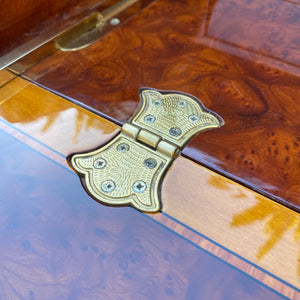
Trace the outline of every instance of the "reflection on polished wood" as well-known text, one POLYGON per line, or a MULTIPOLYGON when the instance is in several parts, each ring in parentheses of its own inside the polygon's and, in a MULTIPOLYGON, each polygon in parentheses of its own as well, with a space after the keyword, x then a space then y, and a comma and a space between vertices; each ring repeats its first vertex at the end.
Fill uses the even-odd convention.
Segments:
MULTIPOLYGON (((117 14, 121 23, 131 17, 154 0, 130 0, 126 6, 124 2, 120 5, 121 0, 92 0, 52 1, 50 6, 48 2, 39 0, 37 1, 30 0, 26 1, 14 0, 1 2, 0 21, 0 69, 5 67, 10 66, 15 73, 19 73, 23 72, 34 64, 56 51, 55 40, 61 34, 73 27, 90 16, 96 13, 106 12, 107 20, 117 14), (111 7, 118 4, 116 10, 112 11, 111 7), (19 61, 11 67, 10 65, 17 60, 19 61)), ((100 35, 104 35, 116 27, 106 21, 100 35)))
POLYGON ((207 12, 208 20, 202 28, 202 34, 212 42, 215 40, 222 47, 226 45, 232 47, 231 50, 235 47, 241 52, 245 49, 250 57, 252 53, 264 57, 261 62, 263 62, 265 57, 271 59, 267 60, 280 69, 293 70, 300 76, 299 68, 300 64, 300 56, 298 31, 300 22, 299 16, 300 2, 291 0, 279 0, 275 1, 269 0, 264 1, 256 0, 246 1, 248 0, 207 0, 207 12))
POLYGON ((4 85, 7 82, 11 80, 15 77, 17 77, 14 74, 6 70, 1 70, 0 73, 0 87, 4 85))
POLYGON ((108 141, 119 132, 119 127, 103 119, 100 120, 94 117, 94 114, 74 105, 67 101, 57 96, 50 94, 22 79, 18 78, 8 83, 1 89, 0 100, 0 116, 16 127, 32 135, 40 141, 46 144, 57 144, 56 150, 62 153, 79 152, 87 149, 81 144, 87 142, 93 148, 108 141), (72 122, 66 122, 66 120, 72 120, 72 122), (69 132, 73 132, 71 137, 69 132))
MULTIPOLYGON (((0 214, 0 265, 1 299, 87 299, 91 300, 106 299, 234 299, 270 299, 274 300, 285 299, 281 293, 277 293, 236 269, 197 247, 148 217, 130 208, 117 209, 100 205, 89 198, 78 184, 77 176, 32 148, 32 139, 27 136, 30 147, 0 129, 1 156, 0 160, 3 176, 0 182, 1 197, 0 214)), ((0 121, 0 126, 5 125, 13 130, 11 126, 0 121)))
POLYGON ((67 20, 89 9, 99 1, 95 0, 90 0, 86 1, 76 0, 56 0, 49 2, 42 0, 29 1, 15 0, 6 0, 1 1, 0 22, 0 38, 1 42, 0 47, 0 57, 17 47, 50 30, 56 27, 61 27, 62 30, 66 19, 67 20))
MULTIPOLYGON (((264 231, 268 238, 264 244, 260 248, 256 255, 257 259, 261 259, 270 252, 283 237, 288 231, 292 231, 294 236, 294 240, 296 244, 299 244, 300 230, 300 220, 298 215, 292 213, 288 210, 283 212, 278 205, 271 205, 262 198, 257 197, 257 203, 253 206, 233 216, 231 224, 233 227, 237 227, 251 225, 257 221, 264 222, 264 231)), ((300 275, 300 259, 298 259, 298 267, 297 271, 299 277, 300 275)))
POLYGON ((79 100, 120 121, 126 121, 134 112, 138 104, 137 89, 143 86, 149 86, 161 89, 182 91, 195 95, 210 109, 216 112, 224 118, 226 125, 219 130, 207 132, 194 138, 183 153, 194 160, 245 184, 299 210, 300 204, 300 137, 299 132, 300 92, 299 51, 297 45, 299 22, 300 5, 290 1, 245 1, 228 0, 210 1, 184 1, 162 0, 156 2, 134 18, 87 49, 74 53, 57 52, 28 71, 25 76, 75 99, 79 100))
MULTIPOLYGON (((163 213, 151 217, 203 248, 238 268, 286 296, 296 299, 298 292, 294 289, 235 255, 239 255, 281 279, 299 288, 300 284, 300 277, 298 271, 298 258, 300 246, 298 238, 300 215, 270 200, 184 158, 179 156, 167 175, 162 187, 163 213), (202 237, 186 228, 182 224, 187 226, 209 238, 202 237), (278 238, 274 239, 275 232, 278 238), (221 248, 218 244, 226 248, 221 248), (266 244, 271 245, 266 248, 266 244), (234 252, 230 253, 227 249, 234 252)), ((73 152, 89 149, 107 141, 119 131, 117 126, 87 111, 21 79, 17 78, 0 89, 0 96, 4 95, 5 99, 0 106, 0 116, 22 132, 15 130, 8 124, 1 124, 1 128, 56 161, 62 163, 57 154, 43 146, 37 146, 38 142, 23 134, 28 134, 66 156, 73 152), (42 101, 44 109, 39 108, 38 101, 42 101), (82 120, 86 120, 83 127, 82 120), (79 113, 83 116, 78 118, 79 113)), ((81 186, 78 178, 77 185, 81 186)), ((121 208, 114 208, 117 212, 121 208)))
POLYGON ((164 212, 222 245, 277 276, 300 288, 299 257, 300 246, 299 233, 300 218, 299 214, 268 199, 186 159, 182 158, 176 161, 164 181, 162 189, 162 200, 164 204, 164 212))

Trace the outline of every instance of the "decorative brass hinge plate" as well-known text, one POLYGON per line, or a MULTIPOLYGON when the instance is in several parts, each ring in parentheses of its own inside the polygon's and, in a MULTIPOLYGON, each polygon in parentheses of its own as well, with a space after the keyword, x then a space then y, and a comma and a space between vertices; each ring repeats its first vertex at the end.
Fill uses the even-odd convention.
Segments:
POLYGON ((224 122, 217 114, 206 109, 196 97, 178 92, 159 91, 154 89, 145 88, 139 90, 140 100, 140 105, 137 111, 130 121, 124 124, 119 135, 104 146, 94 151, 73 155, 69 157, 70 164, 81 176, 83 184, 90 195, 102 203, 113 206, 131 206, 143 212, 156 212, 161 210, 160 189, 164 175, 185 144, 198 132, 222 126, 224 122))

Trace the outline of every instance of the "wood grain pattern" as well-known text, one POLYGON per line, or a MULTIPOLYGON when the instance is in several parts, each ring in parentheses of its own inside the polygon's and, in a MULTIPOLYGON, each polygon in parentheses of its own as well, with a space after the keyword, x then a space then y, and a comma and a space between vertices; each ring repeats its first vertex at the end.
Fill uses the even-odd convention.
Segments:
POLYGON ((149 218, 130 208, 116 209, 103 206, 89 199, 78 184, 77 176, 0 130, 0 142, 2 146, 1 169, 6 175, 0 182, 1 193, 6 197, 1 199, 0 214, 0 239, 1 243, 0 258, 1 297, 5 299, 131 299, 218 299, 222 298, 239 299, 284 299, 281 295, 269 289, 242 273, 198 248, 149 218))
MULTIPOLYGON (((256 265, 270 272, 279 278, 299 288, 300 282, 298 259, 299 253, 299 233, 300 215, 266 198, 196 164, 180 156, 176 161, 167 176, 162 188, 163 214, 154 215, 153 218, 197 245, 267 285, 287 297, 295 299, 300 295, 294 288, 275 278, 254 266, 256 265), (251 266, 245 259, 255 264, 251 266), (200 237, 198 233, 205 234, 200 237)), ((117 126, 73 104, 21 79, 17 78, 0 89, 0 96, 4 96, 6 101, 0 106, 0 114, 8 123, 1 124, 1 128, 62 165, 66 166, 66 162, 61 157, 80 150, 92 148, 106 142, 110 137, 118 132, 117 126), (74 139, 78 132, 79 127, 81 138, 74 139), (60 153, 57 153, 46 147, 48 146, 60 153), (44 109, 38 109, 39 102, 44 109), (76 113, 82 117, 76 119, 76 113), (91 131, 89 124, 94 124, 91 131), (40 145, 40 141, 47 146, 40 145), (32 140, 28 135, 36 139, 32 140)), ((83 191, 77 178, 77 183, 71 186, 82 195, 83 191)), ((93 201, 85 196, 85 201, 93 201)), ((123 209, 113 208, 118 212, 123 209)))
MULTIPOLYGON (((300 266, 299 262, 300 242, 299 236, 300 232, 300 216, 293 211, 264 197, 188 160, 181 158, 175 162, 164 182, 162 192, 163 212, 215 241, 219 244, 277 276, 300 288, 300 266)), ((267 282, 267 278, 259 278, 263 282, 267 282)))
POLYGON ((81 22, 85 20, 90 16, 99 13, 105 12, 106 21, 100 33, 104 35, 116 28, 119 24, 111 25, 108 20, 113 17, 118 17, 121 24, 151 3, 154 0, 144 0, 132 1, 126 5, 118 5, 121 0, 91 0, 85 1, 81 0, 65 1, 54 1, 48 2, 43 0, 35 2, 28 0, 22 2, 17 0, 11 3, 4 1, 1 12, 9 13, 9 19, 5 16, 0 25, 0 68, 6 67, 18 59, 18 63, 12 66, 13 71, 18 74, 35 63, 41 60, 56 51, 55 38, 61 34, 81 22), (118 9, 111 9, 116 6, 118 9))
POLYGON ((46 144, 57 144, 56 150, 62 153, 80 152, 86 150, 81 141, 85 141, 91 147, 95 147, 108 141, 119 132, 119 127, 114 124, 103 119, 97 120, 92 113, 61 99, 61 98, 50 93, 44 92, 39 88, 20 78, 16 79, 8 83, 1 89, 0 102, 0 113, 1 117, 18 128, 33 135, 40 141, 46 144), (71 122, 66 122, 66 120, 74 120, 71 122), (73 135, 68 134, 73 131, 73 135))
POLYGON ((137 91, 141 86, 148 86, 160 89, 183 91, 199 97, 209 109, 214 110, 223 117, 226 123, 221 129, 207 132, 197 136, 186 148, 183 154, 204 165, 243 183, 299 210, 300 200, 299 182, 300 178, 299 92, 298 51, 295 45, 297 41, 299 21, 295 16, 300 12, 300 6, 293 2, 268 0, 263 2, 257 0, 249 1, 222 0, 216 1, 180 1, 162 0, 155 3, 140 14, 87 49, 73 53, 58 52, 26 72, 25 76, 67 96, 79 100, 120 121, 126 121, 134 113, 139 101, 137 91), (294 43, 286 43, 288 39, 294 43))

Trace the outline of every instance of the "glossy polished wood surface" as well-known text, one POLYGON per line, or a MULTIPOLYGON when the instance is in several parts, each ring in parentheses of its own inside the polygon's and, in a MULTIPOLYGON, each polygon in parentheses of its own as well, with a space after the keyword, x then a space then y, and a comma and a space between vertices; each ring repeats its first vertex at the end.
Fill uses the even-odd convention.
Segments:
POLYGON ((246 299, 252 297, 259 299, 285 299, 251 278, 196 247, 169 230, 145 216, 130 208, 116 209, 103 206, 89 199, 80 186, 75 175, 0 130, 0 142, 2 147, 1 170, 7 175, 0 185, 2 196, 0 211, 0 239, 1 243, 0 260, 1 296, 5 299, 160 299, 226 299, 246 299), (11 190, 11 185, 17 180, 18 184, 11 190))
MULTIPOLYGON (((182 158, 176 161, 165 180, 162 191, 163 212, 237 254, 241 255, 245 259, 255 264, 299 288, 300 284, 300 265, 299 261, 300 239, 300 216, 293 211, 240 185, 186 159, 182 158)), ((267 284, 268 279, 258 274, 258 279, 267 284)), ((238 266, 240 262, 236 262, 238 266)))
MULTIPOLYGON (((300 288, 300 276, 298 263, 299 243, 298 235, 300 220, 300 216, 296 213, 184 158, 180 157, 175 162, 164 182, 162 189, 163 213, 150 216, 155 220, 209 253, 261 282, 265 285, 290 298, 295 299, 300 295, 294 287, 300 288)), ((103 144, 119 131, 117 126, 73 104, 21 79, 17 78, 0 88, 0 114, 4 121, 0 121, 0 128, 58 164, 68 169, 65 157, 71 153, 103 144)), ((59 180, 65 191, 61 199, 79 199, 83 208, 85 200, 88 206, 95 202, 85 195, 78 179, 72 179, 62 176, 59 180), (62 182, 71 180, 70 184, 62 182)), ((29 176, 34 180, 35 174, 39 174, 38 165, 44 169, 43 174, 48 173, 46 182, 40 181, 35 185, 47 193, 50 185, 55 186, 52 177, 55 170, 49 172, 43 160, 37 159, 34 170, 30 168, 29 176)), ((189 286, 199 298, 202 294, 192 286, 199 284, 202 266, 197 264, 200 273, 192 280, 185 278, 184 290, 189 286)), ((9 148, 12 162, 19 155, 23 160, 35 161, 35 157, 30 158, 30 154, 14 155, 15 149, 9 148)), ((236 287, 230 286, 229 295, 234 298, 236 291, 240 289, 239 282, 236 287)), ((122 215, 125 208, 111 208, 113 213, 122 215)), ((84 219, 86 226, 90 226, 85 218, 79 212, 74 222, 84 219)), ((27 197, 29 202, 35 191, 28 192, 24 191, 23 197, 27 197)), ((102 210, 102 205, 96 203, 92 210, 102 210)), ((216 287, 216 294, 225 293, 222 287, 216 287)), ((212 288, 214 280, 210 277, 212 285, 207 293, 214 295, 212 288)), ((220 277, 218 267, 214 272, 213 278, 220 277)), ((206 280, 202 287, 206 290, 210 285, 206 280)), ((65 222, 72 223, 67 216, 65 222)), ((108 215, 107 222, 114 216, 108 215)), ((86 237, 91 242, 94 238, 86 237)), ((6 170, 7 175, 13 171, 6 170)), ((59 226, 66 226, 63 222, 59 226)), ((71 240, 75 237, 69 235, 71 240)), ((258 295, 258 300, 263 296, 258 295)), ((16 161, 15 166, 20 165, 16 161)), ((127 217, 132 218, 135 214, 127 217)))
POLYGON ((12 73, 8 71, 4 70, 3 70, 1 71, 0 72, 0 87, 2 86, 9 81, 16 77, 17 76, 12 73))
POLYGON ((45 92, 41 94, 41 89, 20 78, 16 79, 6 84, 1 91, 0 102, 0 113, 1 117, 18 128, 30 134, 40 141, 49 145, 53 144, 57 145, 55 150, 65 154, 73 152, 79 152, 87 149, 81 143, 87 143, 92 148, 111 140, 119 131, 119 127, 114 124, 103 119, 101 121, 97 120, 91 112, 88 112, 81 108, 77 107, 66 101, 61 101, 60 97, 45 92), (69 135, 71 131, 74 135, 69 135))
POLYGON ((63 29, 65 24, 68 19, 70 20, 77 15, 79 15, 92 7, 99 1, 95 0, 81 1, 83 0, 58 0, 51 1, 39 0, 1 0, 0 7, 0 57, 5 54, 26 42, 56 27, 62 27, 59 29, 63 29))
POLYGON ((41 62, 25 73, 25 76, 67 96, 81 101, 120 121, 127 121, 135 110, 139 102, 137 90, 142 86, 187 92, 200 98, 206 106, 221 115, 226 124, 220 129, 206 132, 199 135, 187 146, 183 153, 196 161, 243 183, 299 210, 300 200, 300 172, 299 97, 300 74, 298 62, 299 52, 297 45, 300 21, 296 16, 300 13, 300 7, 298 2, 266 0, 239 1, 233 0, 205 1, 192 0, 180 1, 162 0, 156 2, 134 18, 87 49, 72 53, 58 52, 41 62))
POLYGON ((0 131, 0 139, 2 147, 1 171, 8 175, 0 183, 2 195, 5 195, 0 208, 1 222, 0 221, 1 243, 0 258, 1 296, 5 299, 93 299, 200 299, 218 299, 223 298, 237 299, 253 297, 257 299, 285 299, 251 278, 196 247, 172 232, 143 215, 129 208, 120 210, 102 206, 88 198, 78 184, 76 176, 13 138, 0 131), (11 191, 11 184, 17 180, 19 184, 11 191))
POLYGON ((0 69, 9 66, 18 74, 24 71, 34 63, 39 61, 57 51, 55 43, 56 38, 87 18, 92 15, 106 13, 104 24, 99 32, 99 38, 115 28, 118 24, 112 25, 108 22, 110 18, 117 16, 121 23, 134 15, 154 0, 91 0, 85 1, 81 0, 63 1, 33 1, 29 0, 21 1, 15 1, 2 1, 0 15, 0 69), (17 64, 12 66, 10 65, 17 60, 17 64))

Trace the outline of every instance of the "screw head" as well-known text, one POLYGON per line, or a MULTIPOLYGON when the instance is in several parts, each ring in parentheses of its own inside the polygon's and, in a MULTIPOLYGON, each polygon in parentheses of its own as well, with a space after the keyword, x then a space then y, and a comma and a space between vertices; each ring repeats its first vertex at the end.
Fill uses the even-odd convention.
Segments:
POLYGON ((144 160, 144 163, 145 167, 151 169, 156 167, 157 163, 155 159, 151 158, 148 158, 144 160))
POLYGON ((189 116, 189 121, 194 122, 200 121, 198 120, 200 119, 198 115, 193 114, 189 116))
POLYGON ((153 100, 152 101, 152 105, 156 107, 158 107, 162 106, 163 102, 162 103, 162 99, 155 99, 153 100))
POLYGON ((106 193, 112 192, 115 188, 115 183, 111 180, 106 180, 108 181, 104 181, 101 185, 101 190, 106 193))
POLYGON ((105 168, 106 164, 106 160, 102 158, 97 159, 95 160, 93 166, 95 166, 93 167, 97 169, 101 169, 105 168))
POLYGON ((172 127, 174 128, 170 128, 169 132, 171 136, 176 136, 174 137, 180 136, 182 132, 180 128, 176 127, 172 127))
POLYGON ((187 105, 187 101, 183 99, 182 99, 177 102, 177 106, 183 108, 181 107, 186 107, 187 105))
POLYGON ((116 26, 116 25, 120 24, 120 20, 117 18, 113 18, 110 20, 110 24, 116 26))
POLYGON ((137 193, 141 193, 145 191, 147 187, 146 183, 142 181, 139 180, 135 182, 132 187, 135 192, 137 193))
POLYGON ((155 116, 154 116, 150 114, 144 117, 145 122, 149 123, 153 123, 156 119, 155 116))
POLYGON ((117 151, 124 153, 127 153, 125 152, 129 151, 130 148, 128 144, 124 143, 122 143, 117 146, 117 151))

